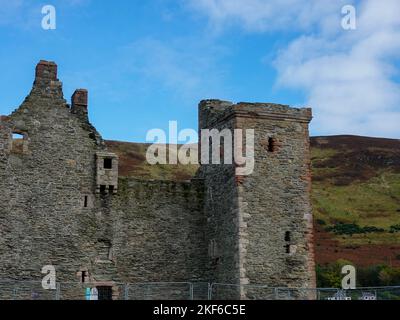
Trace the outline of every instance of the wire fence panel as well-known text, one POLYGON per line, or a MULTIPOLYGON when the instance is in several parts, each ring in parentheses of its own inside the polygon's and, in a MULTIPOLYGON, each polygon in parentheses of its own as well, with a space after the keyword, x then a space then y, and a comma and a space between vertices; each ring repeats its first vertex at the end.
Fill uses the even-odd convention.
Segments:
POLYGON ((127 290, 125 298, 128 300, 193 300, 194 291, 193 290, 193 284, 189 282, 178 282, 176 283, 139 283, 127 284, 127 290))
POLYGON ((59 299, 62 300, 89 300, 86 296, 86 287, 82 285, 84 284, 78 283, 59 283, 59 299))
POLYGON ((295 288, 271 287, 263 285, 238 285, 230 284, 212 283, 209 289, 209 300, 216 300, 242 299, 249 300, 400 300, 400 286, 392 287, 361 288, 345 290, 334 288, 295 288))
POLYGON ((215 283, 211 285, 209 299, 224 300, 236 299, 255 300, 304 300, 315 299, 316 293, 316 289, 312 290, 302 289, 295 289, 272 287, 265 285, 241 285, 227 284, 215 283))
POLYGON ((209 300, 232 300, 240 299, 240 296, 241 286, 233 284, 226 284, 214 283, 210 285, 209 292, 209 300))
POLYGON ((193 300, 207 300, 208 298, 208 292, 210 284, 207 282, 194 282, 193 285, 193 300))
POLYGON ((360 288, 349 290, 340 290, 342 294, 346 300, 400 300, 400 287, 372 287, 368 288, 360 288))
POLYGON ((88 283, 81 283, 63 282, 58 284, 59 295, 58 299, 63 300, 121 300, 125 300, 125 289, 126 285, 117 283, 110 283, 106 286, 101 286, 88 283), (99 289, 106 287, 109 291, 109 295, 106 297, 102 297, 103 292, 99 289), (96 293, 92 290, 96 288, 96 293))
POLYGON ((44 289, 41 281, 0 281, 0 299, 3 300, 57 300, 57 289, 44 289))

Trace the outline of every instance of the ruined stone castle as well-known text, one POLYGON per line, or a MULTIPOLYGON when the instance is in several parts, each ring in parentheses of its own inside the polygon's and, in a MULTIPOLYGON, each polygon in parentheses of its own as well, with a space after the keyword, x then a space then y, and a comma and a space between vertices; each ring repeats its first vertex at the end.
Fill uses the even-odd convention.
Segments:
POLYGON ((69 105, 64 98, 61 83, 57 77, 57 64, 41 60, 36 67, 34 87, 18 109, 8 116, 0 117, 0 279, 23 280, 42 279, 41 268, 46 265, 55 265, 58 282, 96 285, 109 288, 115 298, 121 294, 116 283, 179 282, 240 284, 232 297, 245 299, 248 292, 243 287, 258 284, 283 287, 315 287, 312 220, 310 197, 311 180, 308 125, 311 119, 311 110, 266 103, 233 103, 216 100, 206 100, 199 103, 199 129, 255 129, 255 171, 249 176, 235 176, 235 164, 201 165, 194 179, 185 182, 144 180, 119 175, 117 154, 109 152, 101 136, 88 120, 88 92, 83 89, 76 90, 69 105))

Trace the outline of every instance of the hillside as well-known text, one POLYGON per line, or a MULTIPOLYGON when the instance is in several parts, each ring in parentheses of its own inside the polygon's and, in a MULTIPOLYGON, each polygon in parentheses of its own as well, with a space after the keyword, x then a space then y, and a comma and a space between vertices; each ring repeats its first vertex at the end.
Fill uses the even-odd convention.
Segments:
MULTIPOLYGON (((313 185, 312 199, 315 219, 315 246, 317 263, 322 264, 331 263, 339 259, 347 259, 360 266, 366 266, 384 263, 393 266, 400 266, 400 140, 351 136, 332 136, 328 137, 311 137, 313 185)), ((120 175, 147 179, 187 180, 191 178, 197 170, 197 166, 167 165, 159 165, 151 166, 147 164, 145 156, 147 144, 106 141, 110 151, 117 153, 120 159, 120 175)))
POLYGON ((311 138, 312 156, 313 190, 312 194, 315 222, 316 246, 316 261, 321 264, 343 259, 349 260, 360 266, 364 266, 382 263, 393 266, 400 266, 400 140, 371 138, 352 136, 333 136, 311 138))

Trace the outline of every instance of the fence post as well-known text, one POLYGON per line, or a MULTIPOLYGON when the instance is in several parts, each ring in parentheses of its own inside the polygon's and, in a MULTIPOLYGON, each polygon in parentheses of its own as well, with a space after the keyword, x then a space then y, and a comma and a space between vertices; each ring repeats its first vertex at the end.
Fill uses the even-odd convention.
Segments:
POLYGON ((57 282, 56 287, 55 301, 56 300, 60 300, 61 292, 60 293, 61 289, 61 284, 57 282))
POLYGON ((275 286, 274 291, 275 300, 278 300, 278 288, 276 287, 275 286))
POLYGON ((17 291, 16 284, 13 289, 13 300, 16 300, 17 291))
POLYGON ((127 282, 124 286, 124 300, 129 300, 129 285, 127 282))
POLYGON ((208 300, 212 300, 212 288, 213 284, 208 283, 208 300))
POLYGON ((190 288, 190 300, 194 300, 194 287, 193 283, 190 282, 189 284, 190 288))

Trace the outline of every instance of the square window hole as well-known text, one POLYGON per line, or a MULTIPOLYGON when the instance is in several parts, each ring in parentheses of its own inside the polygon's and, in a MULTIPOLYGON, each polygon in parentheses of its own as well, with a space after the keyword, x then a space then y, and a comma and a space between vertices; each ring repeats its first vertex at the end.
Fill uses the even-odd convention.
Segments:
POLYGON ((112 169, 112 159, 110 158, 105 158, 104 161, 104 169, 112 169))

